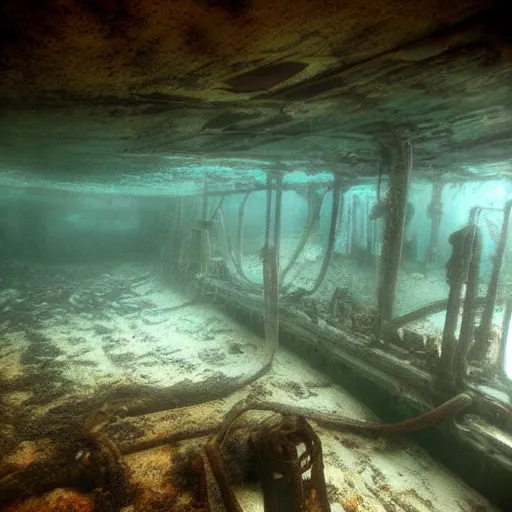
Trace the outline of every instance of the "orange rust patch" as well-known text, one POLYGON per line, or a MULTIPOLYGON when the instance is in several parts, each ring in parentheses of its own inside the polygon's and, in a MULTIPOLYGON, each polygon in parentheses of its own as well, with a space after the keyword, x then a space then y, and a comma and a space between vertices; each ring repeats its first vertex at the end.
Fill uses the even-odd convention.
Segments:
POLYGON ((63 489, 57 489, 41 497, 32 497, 26 500, 15 503, 3 509, 2 512, 92 512, 94 508, 94 502, 91 497, 73 490, 63 489))

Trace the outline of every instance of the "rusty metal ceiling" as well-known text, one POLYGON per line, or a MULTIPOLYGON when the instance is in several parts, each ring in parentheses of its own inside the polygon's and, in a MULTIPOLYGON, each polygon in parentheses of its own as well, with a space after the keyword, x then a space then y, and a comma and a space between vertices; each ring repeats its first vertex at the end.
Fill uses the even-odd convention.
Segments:
POLYGON ((495 175, 512 176, 512 31, 505 2, 486 0, 461 0, 453 3, 439 0, 375 0, 371 3, 357 0, 4 0, 0 7, 0 173, 32 173, 57 179, 114 178, 119 174, 149 175, 169 167, 169 158, 183 157, 187 165, 232 164, 234 170, 263 165, 339 171, 353 177, 377 174, 381 155, 378 140, 401 126, 409 129, 415 145, 415 174, 423 178, 440 171, 454 177, 495 175))

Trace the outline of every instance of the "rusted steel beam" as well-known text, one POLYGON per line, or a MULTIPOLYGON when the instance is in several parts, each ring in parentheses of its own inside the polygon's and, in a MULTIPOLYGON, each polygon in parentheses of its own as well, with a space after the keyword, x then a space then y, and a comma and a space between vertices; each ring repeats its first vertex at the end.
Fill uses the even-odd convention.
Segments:
POLYGON ((468 363, 467 359, 470 348, 474 340, 475 322, 478 289, 481 259, 481 253, 482 247, 480 230, 475 224, 470 232, 471 244, 469 249, 470 253, 470 259, 468 267, 467 283, 466 288, 461 326, 455 356, 455 364, 452 383, 454 388, 461 389, 463 386, 467 371, 468 363))
POLYGON ((453 380, 455 372, 455 367, 457 344, 457 336, 456 332, 462 300, 462 293, 463 287, 468 279, 468 273, 471 257, 471 251, 476 230, 476 226, 468 226, 451 234, 449 238, 449 242, 452 246, 452 255, 446 266, 447 272, 447 280, 450 285, 450 290, 448 299, 446 315, 443 333, 441 358, 439 362, 437 385, 441 388, 448 386, 449 388, 453 387, 453 380))
POLYGON ((377 336, 380 341, 384 323, 392 319, 395 300, 398 274, 401 261, 407 202, 407 197, 412 166, 412 145, 406 133, 400 133, 398 137, 398 151, 395 152, 393 164, 390 168, 389 177, 388 206, 385 224, 380 266, 380 280, 377 295, 378 308, 379 312, 377 324, 377 336))

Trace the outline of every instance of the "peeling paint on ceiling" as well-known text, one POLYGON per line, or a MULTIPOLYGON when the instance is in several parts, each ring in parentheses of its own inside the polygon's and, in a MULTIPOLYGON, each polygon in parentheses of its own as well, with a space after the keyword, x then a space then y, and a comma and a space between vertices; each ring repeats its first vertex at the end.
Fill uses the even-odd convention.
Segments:
POLYGON ((408 128, 414 144, 414 173, 422 179, 438 173, 455 178, 491 175, 512 176, 512 33, 506 22, 506 3, 492 0, 462 0, 458 2, 381 0, 375 2, 318 0, 181 0, 176 2, 149 0, 4 0, 0 9, 0 173, 12 180, 30 180, 31 175, 61 182, 134 180, 145 184, 163 173, 180 180, 184 169, 222 164, 239 171, 239 182, 258 160, 261 169, 281 167, 286 170, 333 171, 356 181, 377 175, 381 153, 377 141, 397 128, 408 128), (180 158, 187 164, 173 166, 180 158))

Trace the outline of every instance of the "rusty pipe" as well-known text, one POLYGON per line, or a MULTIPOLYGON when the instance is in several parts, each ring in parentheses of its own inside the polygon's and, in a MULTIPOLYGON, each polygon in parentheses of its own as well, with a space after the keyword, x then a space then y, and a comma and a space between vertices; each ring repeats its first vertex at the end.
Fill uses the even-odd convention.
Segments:
POLYGON ((456 347, 453 380, 453 386, 456 388, 461 388, 464 382, 467 370, 467 358, 471 344, 474 339, 476 308, 479 279, 481 259, 481 232, 477 225, 473 225, 472 230, 469 234, 470 239, 468 272, 466 288, 461 325, 458 342, 456 347))
POLYGON ((503 209, 504 215, 500 237, 496 249, 492 271, 488 286, 487 299, 478 329, 475 341, 475 354, 480 354, 485 351, 491 334, 492 320, 496 304, 499 279, 501 271, 506 247, 510 222, 510 218, 512 206, 512 199, 509 199, 505 204, 503 209))
POLYGON ((471 258, 471 249, 473 242, 475 230, 475 226, 467 226, 449 235, 449 242, 452 246, 452 255, 446 266, 447 272, 447 280, 450 286, 446 315, 443 332, 441 358, 439 362, 437 385, 442 388, 447 385, 453 387, 457 345, 457 339, 456 332, 460 308, 462 300, 461 296, 463 287, 468 278, 468 271, 471 258))

